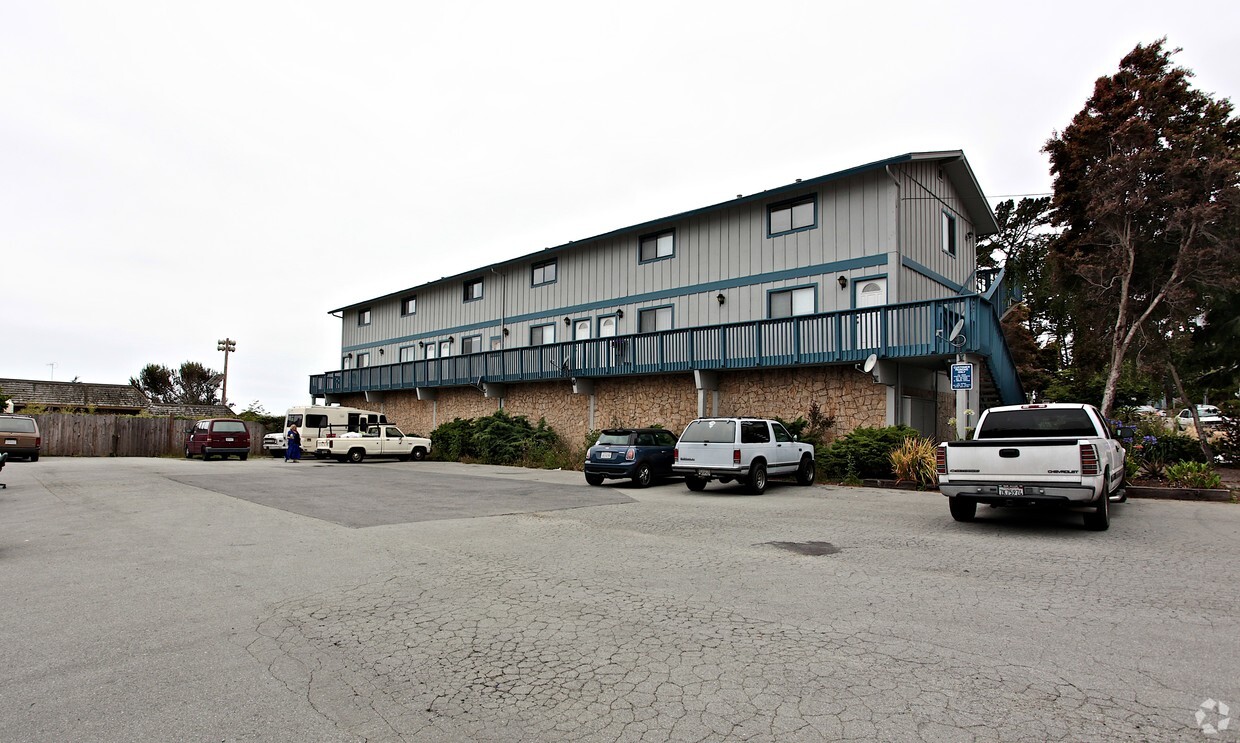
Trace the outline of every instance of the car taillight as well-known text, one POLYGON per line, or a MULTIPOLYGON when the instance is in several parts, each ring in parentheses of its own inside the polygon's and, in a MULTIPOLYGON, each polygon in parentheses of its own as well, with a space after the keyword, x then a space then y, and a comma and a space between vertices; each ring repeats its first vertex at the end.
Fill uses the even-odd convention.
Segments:
POLYGON ((635 447, 629 447, 626 452, 626 461, 635 461, 635 447))
POLYGON ((1097 452, 1093 444, 1079 444, 1081 471, 1082 476, 1097 476, 1099 473, 1099 462, 1097 452))
POLYGON ((733 466, 740 466, 741 462, 741 451, 738 449, 734 449, 733 454, 733 466))
POLYGON ((679 459, 679 453, 678 448, 674 448, 673 451, 673 457, 674 461, 678 461, 679 459))
POLYGON ((938 475, 946 475, 947 473, 946 448, 941 446, 936 449, 935 461, 936 471, 938 475))

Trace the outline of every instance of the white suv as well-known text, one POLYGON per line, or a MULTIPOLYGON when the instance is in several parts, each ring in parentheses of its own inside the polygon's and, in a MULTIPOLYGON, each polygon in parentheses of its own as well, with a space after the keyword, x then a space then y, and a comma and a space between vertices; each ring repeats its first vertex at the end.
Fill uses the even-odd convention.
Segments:
POLYGON ((703 418, 692 421, 682 434, 675 450, 673 472, 685 475, 688 489, 701 491, 708 481, 715 479, 726 483, 735 479, 748 484, 750 492, 760 494, 765 490, 768 476, 795 475, 799 485, 812 485, 815 478, 814 448, 811 444, 799 442, 778 421, 746 418, 703 418))

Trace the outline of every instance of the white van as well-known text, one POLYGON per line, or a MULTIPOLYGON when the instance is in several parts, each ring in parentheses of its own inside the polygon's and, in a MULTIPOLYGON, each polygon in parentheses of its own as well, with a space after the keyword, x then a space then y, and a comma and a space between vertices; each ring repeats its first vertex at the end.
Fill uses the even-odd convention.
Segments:
POLYGON ((293 407, 288 410, 281 431, 264 435, 263 448, 274 457, 283 457, 287 447, 285 434, 291 425, 298 425, 303 452, 314 453, 317 438, 364 432, 370 426, 388 423, 385 415, 377 412, 349 407, 312 405, 293 407))

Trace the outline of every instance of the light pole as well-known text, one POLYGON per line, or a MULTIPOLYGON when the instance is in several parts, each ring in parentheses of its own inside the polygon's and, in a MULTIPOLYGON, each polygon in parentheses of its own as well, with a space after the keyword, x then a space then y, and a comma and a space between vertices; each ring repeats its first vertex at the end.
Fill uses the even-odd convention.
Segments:
POLYGON ((221 404, 227 406, 227 389, 228 367, 228 361, 230 352, 235 352, 236 348, 236 341, 227 338, 217 341, 217 350, 225 352, 225 360, 223 378, 223 386, 221 398, 221 404))

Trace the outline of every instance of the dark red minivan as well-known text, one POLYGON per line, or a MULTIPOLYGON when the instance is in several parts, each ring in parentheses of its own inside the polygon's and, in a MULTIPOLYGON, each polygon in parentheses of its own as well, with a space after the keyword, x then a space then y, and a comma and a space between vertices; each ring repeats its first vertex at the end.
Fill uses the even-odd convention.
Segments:
POLYGON ((237 419, 221 419, 200 419, 187 433, 185 452, 186 459, 200 454, 204 461, 214 456, 225 458, 229 455, 235 455, 242 460, 247 460, 250 450, 250 435, 244 421, 237 419))

